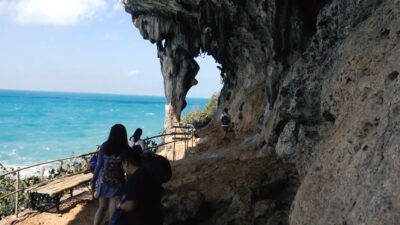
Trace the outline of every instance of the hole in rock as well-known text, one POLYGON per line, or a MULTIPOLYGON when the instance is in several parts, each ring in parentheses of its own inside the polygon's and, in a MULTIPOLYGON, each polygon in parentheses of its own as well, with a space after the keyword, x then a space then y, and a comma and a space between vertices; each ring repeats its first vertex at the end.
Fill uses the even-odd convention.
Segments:
POLYGON ((316 32, 316 27, 317 17, 319 13, 319 12, 328 1, 329 0, 302 0, 297 2, 299 5, 300 10, 300 14, 304 24, 303 28, 306 35, 311 36, 316 32))
POLYGON ((161 42, 162 48, 165 48, 165 44, 166 40, 164 38, 161 42))
POLYGON ((196 77, 198 84, 192 87, 189 91, 187 95, 187 101, 193 103, 194 103, 194 108, 186 108, 183 113, 184 114, 194 110, 198 111, 203 108, 210 98, 215 94, 219 93, 222 88, 222 85, 220 73, 221 73, 217 66, 221 66, 215 62, 214 57, 205 55, 201 55, 195 59, 199 65, 200 69, 196 77))
POLYGON ((332 122, 334 123, 336 119, 334 115, 328 111, 324 111, 323 114, 323 118, 324 116, 325 121, 332 122))

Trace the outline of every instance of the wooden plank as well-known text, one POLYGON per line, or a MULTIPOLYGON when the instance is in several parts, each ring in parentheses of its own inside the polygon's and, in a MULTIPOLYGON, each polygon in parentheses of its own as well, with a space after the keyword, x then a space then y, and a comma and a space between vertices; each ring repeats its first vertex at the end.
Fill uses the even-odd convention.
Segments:
POLYGON ((54 196, 64 191, 68 190, 85 183, 90 181, 91 177, 92 176, 88 176, 84 177, 84 176, 79 179, 77 179, 65 180, 56 184, 50 184, 46 187, 44 187, 37 191, 38 193, 47 194, 50 196, 54 196))
POLYGON ((62 176, 60 177, 56 177, 55 179, 46 181, 40 183, 29 187, 24 190, 29 193, 29 192, 33 192, 40 187, 41 187, 48 184, 49 183, 56 180, 62 179, 67 177, 71 177, 77 175, 89 172, 89 170, 69 175, 62 176))
POLYGON ((83 184, 89 182, 92 178, 93 174, 87 173, 89 174, 80 174, 55 180, 52 181, 40 187, 33 191, 42 194, 47 194, 52 197, 62 192, 83 184))
POLYGON ((59 193, 70 189, 80 185, 87 182, 91 180, 92 176, 91 174, 86 174, 82 175, 79 175, 64 179, 60 180, 57 184, 50 184, 46 187, 45 187, 41 190, 37 192, 39 193, 45 193, 51 195, 49 196, 53 196, 59 193))

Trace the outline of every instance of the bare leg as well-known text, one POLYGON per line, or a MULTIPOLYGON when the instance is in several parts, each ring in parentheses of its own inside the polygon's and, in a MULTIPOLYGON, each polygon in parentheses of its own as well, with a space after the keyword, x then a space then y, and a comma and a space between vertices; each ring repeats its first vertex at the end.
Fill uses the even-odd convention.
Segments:
POLYGON ((94 225, 101 225, 103 221, 109 205, 109 201, 110 202, 108 198, 100 197, 99 200, 99 208, 97 210, 94 220, 94 225))
POLYGON ((109 219, 111 219, 111 217, 113 214, 116 208, 119 201, 119 197, 113 197, 115 198, 110 198, 109 204, 108 205, 109 219))

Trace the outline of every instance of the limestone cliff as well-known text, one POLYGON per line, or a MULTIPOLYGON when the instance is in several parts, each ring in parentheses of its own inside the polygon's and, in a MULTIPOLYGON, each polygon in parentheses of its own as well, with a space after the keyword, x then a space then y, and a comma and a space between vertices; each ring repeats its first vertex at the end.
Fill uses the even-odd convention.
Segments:
MULTIPOLYGON (((277 173, 263 174, 270 168, 283 168, 293 182, 286 182, 285 190, 296 188, 296 197, 283 200, 292 207, 270 208, 257 202, 266 201, 270 203, 271 198, 259 199, 255 193, 265 181, 230 187, 229 191, 246 194, 251 193, 248 202, 234 197, 222 198, 218 201, 205 189, 193 186, 200 194, 192 194, 197 201, 228 208, 237 206, 236 210, 217 213, 212 218, 232 218, 216 220, 195 220, 199 224, 278 224, 267 219, 280 212, 281 224, 305 225, 320 224, 398 224, 400 220, 400 157, 399 152, 400 138, 400 84, 398 78, 400 67, 400 0, 296 0, 126 0, 126 11, 132 14, 134 24, 145 38, 156 44, 164 78, 167 101, 166 127, 171 127, 174 122, 179 121, 188 90, 197 83, 195 76, 200 68, 193 59, 201 53, 210 54, 221 66, 221 74, 224 84, 219 101, 219 112, 225 107, 229 109, 233 118, 235 140, 244 143, 250 138, 254 151, 254 160, 260 160, 255 156, 260 153, 270 167, 261 164, 237 163, 245 171, 250 167, 259 174, 249 173, 248 179, 273 176, 277 173), (257 206, 272 211, 264 215, 263 223, 256 219, 257 206), (238 212, 243 213, 238 217, 232 216, 238 212), (297 172, 290 171, 293 166, 297 172)), ((228 143, 212 140, 219 132, 217 119, 207 128, 215 133, 209 133, 209 143, 224 145, 228 143)), ((220 174, 224 182, 231 183, 234 178, 220 174)), ((208 178, 198 176, 196 182, 201 186, 208 178)), ((247 152, 246 160, 237 155, 239 162, 246 162, 252 155, 247 152)), ((221 160, 214 163, 224 167, 231 163, 221 160)), ((181 224, 198 217, 193 216, 176 224, 181 224)), ((174 183, 184 182, 175 177, 174 183)), ((178 184, 172 190, 179 190, 178 184)), ((288 196, 292 192, 284 191, 288 196)))

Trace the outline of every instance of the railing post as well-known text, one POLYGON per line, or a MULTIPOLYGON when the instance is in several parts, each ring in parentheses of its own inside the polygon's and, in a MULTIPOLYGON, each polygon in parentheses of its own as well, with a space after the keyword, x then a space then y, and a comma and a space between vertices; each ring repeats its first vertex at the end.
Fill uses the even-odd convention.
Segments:
POLYGON ((20 181, 20 173, 19 168, 17 168, 18 172, 17 170, 17 176, 15 188, 17 192, 16 191, 15 198, 15 213, 16 217, 18 217, 19 207, 19 189, 20 183, 19 185, 20 181))
POLYGON ((58 172, 60 173, 58 174, 61 174, 63 170, 63 162, 61 159, 60 164, 60 168, 58 172))
POLYGON ((175 147, 176 141, 176 127, 174 127, 173 143, 173 161, 175 161, 175 156, 176 152, 175 154, 176 145, 175 147))
POLYGON ((193 149, 194 146, 194 129, 192 126, 191 131, 191 143, 193 149))
POLYGON ((184 146, 185 150, 184 154, 186 154, 188 146, 187 145, 187 130, 185 127, 184 138, 184 144, 185 148, 184 146))

